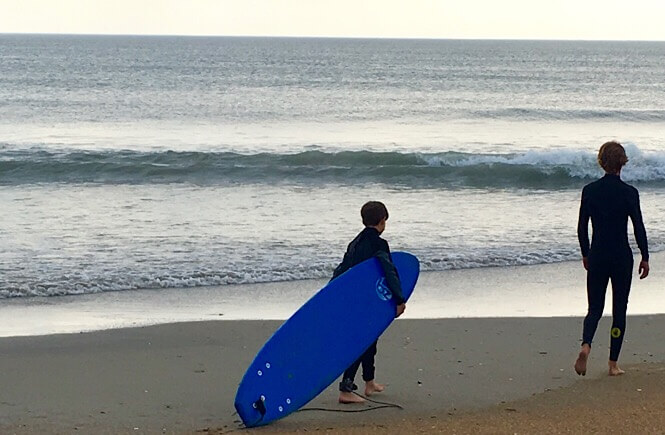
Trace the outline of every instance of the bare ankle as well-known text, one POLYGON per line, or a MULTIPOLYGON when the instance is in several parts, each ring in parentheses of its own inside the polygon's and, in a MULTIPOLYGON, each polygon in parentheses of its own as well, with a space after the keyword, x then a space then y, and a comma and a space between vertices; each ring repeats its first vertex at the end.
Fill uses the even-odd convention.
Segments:
POLYGON ((385 387, 384 385, 376 383, 374 380, 370 380, 372 381, 366 381, 365 390, 365 394, 369 396, 375 393, 379 393, 384 391, 385 387))
POLYGON ((609 369, 608 372, 610 376, 616 376, 621 375, 625 373, 625 371, 619 367, 617 361, 615 361, 609 360, 608 365, 609 369))

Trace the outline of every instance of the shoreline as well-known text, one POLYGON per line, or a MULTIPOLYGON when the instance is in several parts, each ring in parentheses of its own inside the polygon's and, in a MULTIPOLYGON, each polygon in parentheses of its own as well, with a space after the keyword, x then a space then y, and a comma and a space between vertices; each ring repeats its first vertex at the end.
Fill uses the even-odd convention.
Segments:
MULTIPOLYGON (((196 321, 225 320, 285 320, 325 284, 328 280, 304 280, 240 285, 119 291, 84 295, 6 299, 0 300, 0 324, 5 325, 0 332, 0 337, 25 336, 82 332, 196 321)), ((422 272, 403 319, 476 318, 507 317, 565 317, 584 316, 586 311, 585 274, 580 261, 521 266, 495 267, 422 272)), ((628 315, 645 315, 665 313, 665 298, 661 297, 665 278, 657 272, 665 269, 665 252, 653 253, 650 262, 653 273, 645 280, 634 279, 628 310, 628 315)), ((611 298, 607 297, 605 312, 610 312, 611 298)))
MULTIPOLYGON (((181 323, 71 334, 6 338, 0 338, 0 431, 14 433, 198 433, 202 432, 223 433, 238 427, 233 407, 235 391, 244 372, 258 350, 279 325, 281 321, 218 321, 181 323)), ((290 432, 301 430, 334 430, 366 425, 380 428, 384 421, 403 421, 410 425, 427 415, 446 416, 450 413, 483 412, 505 402, 529 400, 533 395, 605 378, 609 324, 608 317, 601 320, 587 375, 580 379, 571 368, 578 349, 582 318, 524 318, 406 319, 395 321, 380 339, 377 360, 377 381, 387 383, 387 390, 376 399, 402 405, 405 410, 384 409, 357 413, 307 412, 295 413, 266 427, 254 429, 257 433, 290 432)), ((665 363, 665 355, 659 343, 665 342, 665 315, 630 316, 621 361, 625 365, 665 363)), ((336 382, 305 406, 338 409, 336 382)), ((630 371, 623 379, 631 379, 630 371)))

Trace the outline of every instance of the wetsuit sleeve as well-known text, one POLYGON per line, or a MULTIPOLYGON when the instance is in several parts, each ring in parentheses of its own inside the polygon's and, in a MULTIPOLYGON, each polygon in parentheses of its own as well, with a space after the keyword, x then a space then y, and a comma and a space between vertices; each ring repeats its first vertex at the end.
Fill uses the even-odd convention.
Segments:
POLYGON ((388 250, 379 250, 375 255, 379 261, 384 271, 387 286, 391 291, 397 305, 399 305, 405 302, 401 287, 401 283, 396 268, 393 263, 388 250))
POLYGON ((579 243, 581 249, 582 257, 588 257, 590 248, 588 229, 590 216, 588 208, 588 204, 586 188, 584 188, 582 192, 581 202, 580 206, 577 231, 579 243))
POLYGON ((633 202, 631 205, 630 215, 633 225, 635 238, 642 257, 642 261, 649 261, 648 243, 647 238, 646 230, 644 225, 640 205, 639 194, 636 190, 633 202))
POLYGON ((343 273, 350 268, 350 264, 349 255, 345 253, 343 260, 335 269, 332 278, 329 280, 331 281, 339 276, 343 273))

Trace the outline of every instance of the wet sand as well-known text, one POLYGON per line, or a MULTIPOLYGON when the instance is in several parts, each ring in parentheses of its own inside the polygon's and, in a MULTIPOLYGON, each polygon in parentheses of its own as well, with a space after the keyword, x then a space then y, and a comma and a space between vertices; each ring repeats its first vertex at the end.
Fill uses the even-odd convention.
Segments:
MULTIPOLYGON (((664 361, 665 315, 630 316, 621 362, 631 368, 625 376, 610 379, 606 376, 609 336, 609 318, 602 318, 586 378, 579 378, 571 368, 579 345, 581 318, 497 318, 421 320, 405 319, 396 321, 380 339, 377 360, 377 379, 388 387, 377 399, 401 405, 403 410, 391 408, 352 413, 317 411, 299 412, 266 427, 250 430, 257 433, 320 431, 339 433, 404 433, 419 432, 470 433, 483 432, 500 433, 556 431, 596 431, 590 425, 621 433, 623 428, 633 428, 638 432, 654 432, 649 428, 662 428, 665 387, 664 361)), ((58 335, 6 338, 0 340, 0 433, 225 433, 239 428, 233 408, 235 391, 244 371, 266 338, 277 328, 281 321, 228 321, 220 320, 58 335)), ((368 408, 373 405, 337 405, 337 392, 334 384, 306 406, 330 409, 368 408)))

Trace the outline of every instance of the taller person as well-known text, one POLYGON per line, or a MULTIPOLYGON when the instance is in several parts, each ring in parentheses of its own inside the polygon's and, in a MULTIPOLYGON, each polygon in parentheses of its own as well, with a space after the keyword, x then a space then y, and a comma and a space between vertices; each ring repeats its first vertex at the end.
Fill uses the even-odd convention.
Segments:
POLYGON ((627 303, 632 280, 633 255, 627 238, 627 221, 630 216, 634 229, 634 233, 641 256, 638 271, 642 280, 649 275, 649 258, 647 237, 642 217, 637 189, 627 184, 620 179, 621 170, 628 160, 623 146, 616 142, 607 142, 601 146, 598 155, 598 163, 607 173, 600 179, 583 187, 578 225, 578 236, 582 254, 583 265, 587 272, 588 311, 583 326, 582 347, 574 366, 577 375, 585 375, 587 362, 591 349, 591 344, 604 309, 606 289, 610 279, 612 283, 612 314, 613 318, 610 335, 609 376, 616 376, 625 373, 617 364, 625 332, 627 303), (588 228, 589 218, 593 229, 591 245, 589 242, 588 228))

